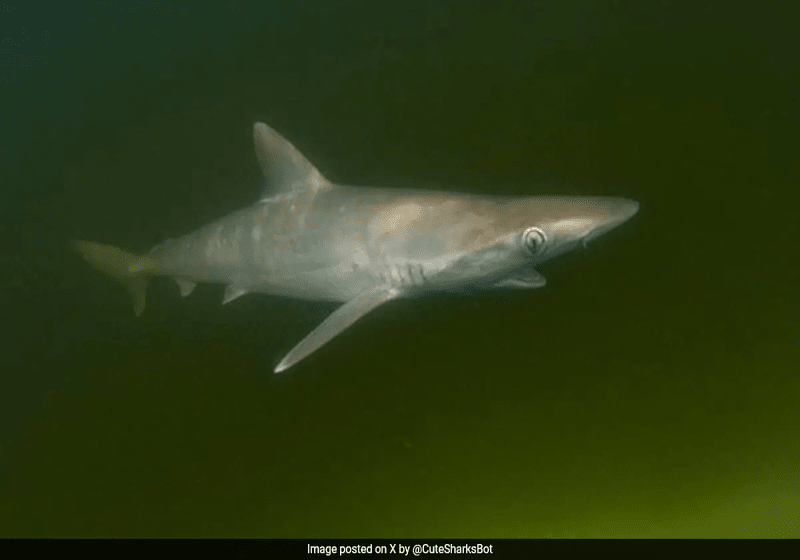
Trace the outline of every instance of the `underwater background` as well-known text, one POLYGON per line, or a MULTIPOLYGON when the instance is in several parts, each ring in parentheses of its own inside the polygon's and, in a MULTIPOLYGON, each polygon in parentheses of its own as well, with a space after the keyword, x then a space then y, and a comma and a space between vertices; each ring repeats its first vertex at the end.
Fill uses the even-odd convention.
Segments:
POLYGON ((350 1, 194 3, 91 2, 3 7, 0 19, 0 300, 4 322, 0 368, 0 536, 473 537, 797 537, 800 500, 798 189, 798 73, 800 52, 789 11, 767 2, 741 7, 721 2, 350 1), (641 202, 636 217, 588 246, 540 267, 549 284, 541 289, 395 301, 374 311, 297 366, 277 376, 271 370, 283 355, 332 311, 335 305, 250 294, 222 307, 222 286, 201 285, 185 300, 168 278, 151 281, 146 312, 137 320, 126 292, 65 248, 73 236, 141 252, 258 199, 261 177, 252 146, 252 122, 264 121, 291 141, 331 182, 490 194, 572 194, 624 196, 641 202))

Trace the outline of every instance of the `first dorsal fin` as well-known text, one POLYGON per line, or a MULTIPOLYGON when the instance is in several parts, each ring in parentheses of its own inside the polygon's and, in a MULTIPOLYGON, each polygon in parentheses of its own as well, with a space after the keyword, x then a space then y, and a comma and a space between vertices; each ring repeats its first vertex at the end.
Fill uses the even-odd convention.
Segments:
POLYGON ((306 189, 317 190, 331 184, 292 144, 271 128, 264 123, 258 122, 254 124, 253 132, 255 151, 266 181, 265 196, 270 196, 278 193, 306 189))

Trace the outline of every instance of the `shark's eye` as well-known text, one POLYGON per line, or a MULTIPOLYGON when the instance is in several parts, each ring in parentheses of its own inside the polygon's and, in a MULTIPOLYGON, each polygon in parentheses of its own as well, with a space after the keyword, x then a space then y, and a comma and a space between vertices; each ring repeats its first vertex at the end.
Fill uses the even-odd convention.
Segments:
POLYGON ((528 251, 532 254, 540 251, 546 242, 547 239, 545 234, 541 229, 534 227, 526 229, 523 235, 523 242, 528 251))

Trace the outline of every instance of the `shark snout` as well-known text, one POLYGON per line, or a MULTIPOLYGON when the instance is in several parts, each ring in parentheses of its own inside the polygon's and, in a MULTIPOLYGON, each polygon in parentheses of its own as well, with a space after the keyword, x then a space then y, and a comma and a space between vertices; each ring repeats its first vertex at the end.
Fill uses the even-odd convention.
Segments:
POLYGON ((639 203, 630 199, 614 198, 607 198, 594 202, 599 206, 597 216, 597 223, 583 239, 584 246, 590 241, 615 228, 625 222, 638 212, 639 207, 639 203))
POLYGON ((617 199, 615 207, 611 213, 610 221, 611 225, 610 229, 623 223, 629 219, 638 212, 639 207, 639 203, 635 201, 627 199, 617 199))

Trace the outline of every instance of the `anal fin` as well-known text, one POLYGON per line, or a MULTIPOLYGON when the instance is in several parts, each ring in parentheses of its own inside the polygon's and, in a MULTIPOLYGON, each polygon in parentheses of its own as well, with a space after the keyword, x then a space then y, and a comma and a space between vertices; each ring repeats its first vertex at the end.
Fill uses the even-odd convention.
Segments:
POLYGON ((195 287, 197 283, 186 280, 179 278, 175 278, 175 280, 178 285, 181 297, 186 297, 191 294, 195 287))

